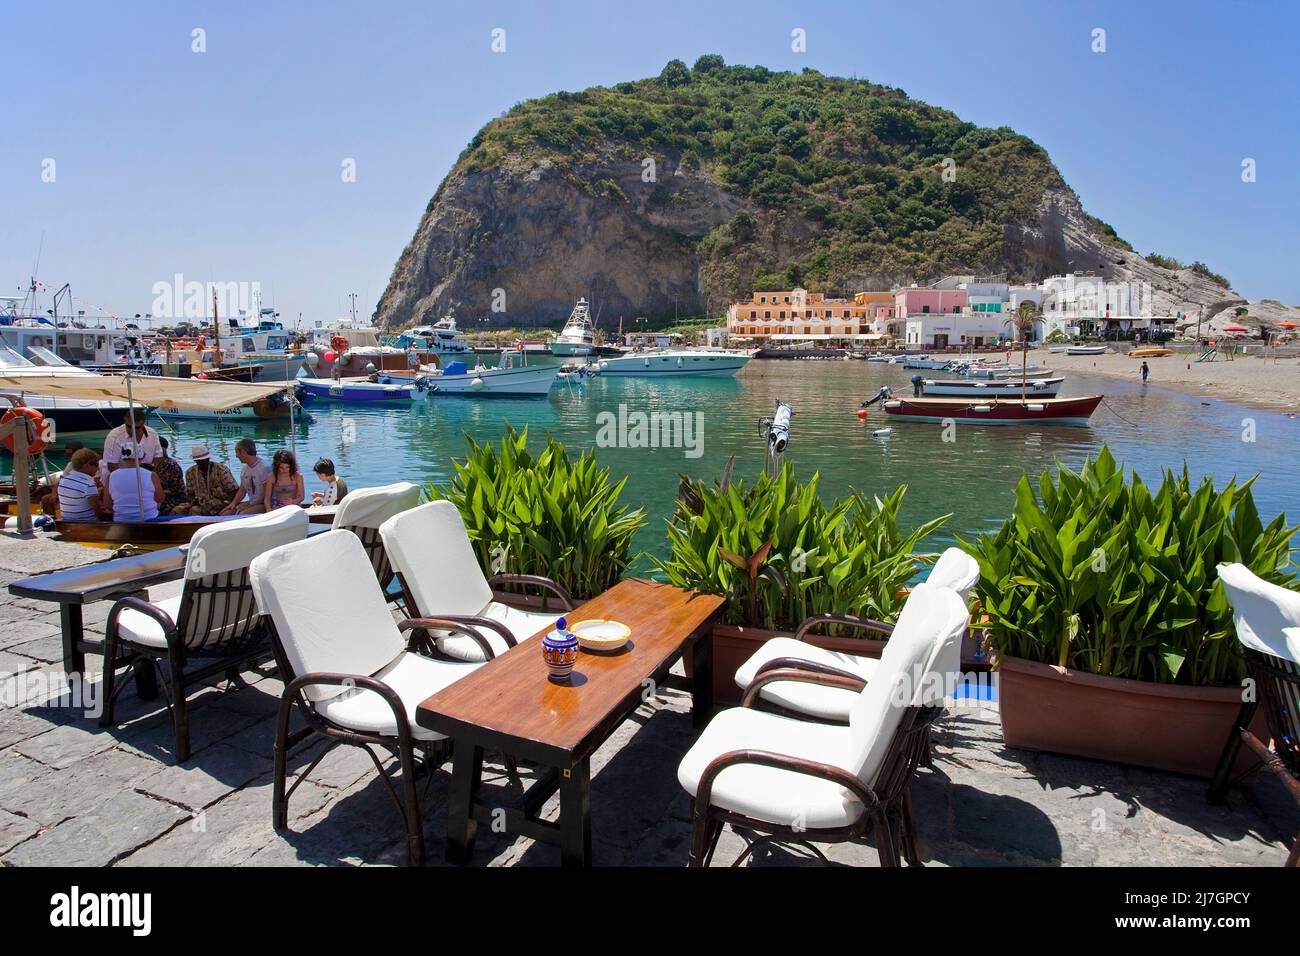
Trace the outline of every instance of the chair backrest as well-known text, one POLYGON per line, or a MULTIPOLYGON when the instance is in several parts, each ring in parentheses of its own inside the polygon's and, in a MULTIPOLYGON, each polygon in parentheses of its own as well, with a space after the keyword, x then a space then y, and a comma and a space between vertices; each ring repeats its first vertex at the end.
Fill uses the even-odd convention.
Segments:
MULTIPOLYGON (((948 588, 956 592, 964 603, 968 603, 970 591, 978 581, 982 572, 976 559, 958 547, 950 547, 941 554, 927 577, 927 583, 948 588)), ((961 641, 959 640, 946 647, 946 652, 936 661, 935 668, 938 673, 944 675, 957 675, 961 668, 961 641)))
MULTIPOLYGON (((284 679, 316 672, 333 672, 370 677, 404 652, 406 645, 370 567, 366 552, 356 535, 346 530, 333 530, 266 552, 253 562, 251 572, 252 588, 260 611, 271 619, 282 662, 293 672, 284 679)), ((304 696, 313 701, 325 700, 347 690, 339 686, 305 687, 304 696)))
POLYGON ((943 656, 950 642, 959 642, 968 622, 968 611, 960 596, 951 589, 923 583, 917 585, 910 594, 883 652, 877 669, 850 711, 851 768, 868 786, 873 784, 907 708, 935 704, 925 699, 926 689, 934 685, 926 675, 943 656))
POLYGON ((408 482, 399 482, 388 485, 352 491, 340 502, 332 525, 333 529, 349 530, 356 534, 364 547, 381 588, 387 589, 392 577, 391 564, 378 532, 381 525, 392 516, 415 507, 419 502, 421 493, 418 485, 408 482))
POLYGON ((206 526, 196 532, 188 545, 181 604, 176 624, 187 652, 212 656, 238 653, 241 648, 259 641, 263 636, 249 581, 249 566, 255 558, 266 551, 306 537, 309 523, 306 513, 299 508, 285 508, 267 513, 206 526))
POLYGON ((1243 564, 1219 565, 1217 571, 1232 609, 1238 639, 1241 644, 1259 653, 1287 660, 1293 663, 1300 662, 1300 593, 1262 580, 1243 564))
POLYGON ((941 554, 926 579, 927 583, 937 586, 947 587, 957 592, 963 600, 967 600, 971 589, 979 581, 980 571, 978 562, 960 548, 950 547, 941 554))
POLYGON ((415 606, 409 609, 413 616, 454 614, 471 615, 480 613, 492 600, 492 591, 480 566, 457 507, 451 501, 441 500, 422 505, 388 519, 380 529, 385 547, 415 606))
POLYGON ((1256 700, 1263 707, 1275 751, 1290 771, 1300 777, 1300 593, 1265 581, 1241 564, 1220 565, 1217 570, 1233 612, 1235 626, 1249 674, 1256 682, 1256 700))

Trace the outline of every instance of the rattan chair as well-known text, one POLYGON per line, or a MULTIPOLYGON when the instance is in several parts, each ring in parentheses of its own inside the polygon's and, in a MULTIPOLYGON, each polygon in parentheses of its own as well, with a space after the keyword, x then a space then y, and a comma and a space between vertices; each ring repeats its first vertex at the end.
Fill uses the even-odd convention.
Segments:
POLYGON ((181 594, 152 603, 136 597, 121 598, 113 605, 105 625, 104 706, 99 725, 113 725, 115 699, 127 682, 116 671, 144 666, 158 670, 173 720, 177 764, 190 757, 189 720, 185 691, 191 686, 223 671, 234 677, 247 661, 267 652, 266 633, 253 599, 248 576, 249 563, 264 551, 307 537, 308 517, 302 509, 288 508, 207 526, 196 532, 189 545, 181 594))
MULTIPOLYGON (((1236 631, 1253 689, 1245 698, 1237 719, 1229 735, 1207 797, 1212 803, 1222 803, 1230 786, 1233 767, 1243 744, 1277 775, 1294 799, 1300 804, 1300 593, 1262 580, 1242 564, 1221 565, 1217 571, 1233 611, 1236 631), (1250 729, 1259 707, 1263 707, 1272 745, 1256 736, 1250 729)), ((1294 868, 1300 860, 1300 835, 1296 836, 1285 865, 1294 868)))
MULTIPOLYGON (((806 642, 805 638, 817 628, 831 624, 845 626, 887 638, 894 632, 894 625, 875 620, 835 614, 821 614, 804 619, 792 637, 779 637, 768 640, 736 671, 735 682, 746 694, 757 682, 759 689, 756 702, 765 709, 820 721, 846 723, 859 692, 881 665, 879 659, 828 650, 806 642), (842 682, 820 683, 790 680, 772 680, 772 673, 791 669, 807 671, 844 678, 842 682)), ((948 548, 931 570, 926 583, 955 590, 965 603, 980 574, 978 562, 959 548, 948 548)), ((941 673, 955 676, 961 670, 960 643, 940 665, 941 673)))
POLYGON ((286 830, 288 799, 319 762, 340 743, 365 749, 405 821, 409 864, 422 864, 425 848, 416 783, 416 747, 421 747, 423 768, 430 773, 445 761, 445 737, 416 724, 415 713, 419 703, 481 665, 439 660, 410 651, 401 631, 436 624, 456 628, 453 622, 395 621, 373 573, 369 555, 353 532, 333 530, 269 552, 254 560, 250 576, 258 605, 268 619, 276 655, 286 684, 279 707, 274 748, 273 787, 273 827, 286 830), (322 735, 331 741, 287 788, 287 753, 292 746, 312 735, 322 735), (376 745, 397 756, 403 793, 400 797, 371 746, 376 745), (307 727, 291 735, 288 723, 296 706, 307 727))
MULTIPOLYGON (((809 847, 824 863, 827 859, 813 843, 853 841, 873 830, 882 865, 897 866, 901 852, 910 864, 920 863, 907 788, 927 744, 927 728, 941 712, 943 682, 935 677, 939 665, 959 642, 969 620, 965 602, 951 589, 920 584, 908 600, 871 680, 857 697, 846 726, 800 720, 753 708, 760 687, 750 688, 741 707, 723 711, 714 718, 679 765, 678 779, 692 798, 693 830, 689 865, 708 866, 725 824, 761 834, 734 861, 737 866, 763 843, 794 843, 809 847)), ((845 686, 845 677, 791 669, 774 673, 784 680, 801 681, 818 686, 845 686)))
POLYGON ((434 616, 466 626, 459 634, 435 629, 427 634, 428 650, 452 659, 474 661, 490 659, 554 624, 558 613, 521 610, 494 600, 493 588, 514 584, 537 586, 553 594, 562 611, 572 610, 575 603, 565 588, 550 579, 532 575, 502 574, 486 578, 477 559, 457 507, 450 501, 435 501, 396 515, 384 523, 379 531, 405 597, 408 613, 414 617, 434 616))
POLYGON ((360 540, 367 553, 375 575, 389 603, 399 603, 402 599, 402 593, 395 579, 390 560, 379 533, 380 526, 391 517, 418 505, 421 494, 419 486, 409 482, 399 482, 388 485, 351 491, 339 505, 331 529, 352 531, 360 540))

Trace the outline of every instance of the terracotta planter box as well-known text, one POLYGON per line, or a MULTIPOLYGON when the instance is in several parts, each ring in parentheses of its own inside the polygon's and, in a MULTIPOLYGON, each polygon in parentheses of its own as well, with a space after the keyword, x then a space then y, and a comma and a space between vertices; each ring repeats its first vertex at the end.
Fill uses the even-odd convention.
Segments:
MULTIPOLYGON (((786 632, 724 624, 713 625, 712 638, 713 693, 715 705, 736 705, 741 701, 741 691, 734 679, 735 672, 764 642, 775 637, 792 635, 786 632)), ((865 657, 880 657, 885 641, 839 637, 809 636, 805 643, 832 650, 865 657)))
MULTIPOLYGON (((1099 759, 1211 778, 1241 704, 1241 689, 1174 686, 1094 675, 1011 657, 1002 658, 998 672, 998 698, 1004 739, 1007 746, 1099 759)), ((1262 710, 1252 728, 1266 740, 1268 736, 1262 710)), ((1259 761, 1243 756, 1234 771, 1245 773, 1259 761)))

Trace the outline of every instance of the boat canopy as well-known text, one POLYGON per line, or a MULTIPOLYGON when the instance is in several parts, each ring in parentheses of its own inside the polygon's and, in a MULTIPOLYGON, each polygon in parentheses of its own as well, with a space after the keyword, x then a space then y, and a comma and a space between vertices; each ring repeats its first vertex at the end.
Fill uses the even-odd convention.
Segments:
POLYGON ((7 375, 0 371, 0 392, 7 391, 89 400, 116 399, 168 410, 180 409, 214 411, 223 411, 251 403, 285 390, 284 384, 261 384, 118 374, 88 375, 29 374, 7 375))

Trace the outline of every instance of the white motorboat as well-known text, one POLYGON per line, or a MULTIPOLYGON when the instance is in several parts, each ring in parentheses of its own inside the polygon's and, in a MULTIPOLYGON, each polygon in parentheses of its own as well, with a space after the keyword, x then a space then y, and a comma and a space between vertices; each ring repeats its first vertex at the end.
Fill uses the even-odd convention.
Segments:
POLYGON ((444 365, 446 361, 457 360, 467 361, 474 358, 475 350, 464 339, 458 331, 455 317, 450 312, 431 325, 416 326, 403 332, 394 345, 404 349, 413 344, 418 348, 436 355, 444 365))
POLYGON ((696 350, 668 350, 640 352, 603 360, 599 363, 602 376, 631 376, 654 377, 685 376, 706 377, 725 377, 732 376, 750 361, 751 355, 746 352, 700 349, 696 350))
POLYGON ((588 304, 586 298, 580 298, 574 307, 563 329, 550 344, 551 354, 562 357, 585 356, 592 354, 595 343, 593 326, 590 320, 588 304))
MULTIPOLYGON (((40 412, 46 419, 54 421, 54 433, 57 440, 75 436, 86 436, 104 433, 122 424, 128 410, 128 403, 109 399, 77 399, 3 389, 9 394, 16 394, 23 404, 40 412)), ((76 367, 43 346, 29 345, 28 352, 35 361, 30 361, 8 347, 0 346, 0 374, 17 378, 32 376, 72 376, 94 380, 99 377, 96 373, 76 367)))
MULTIPOLYGON (((922 379, 920 384, 923 395, 933 397, 956 396, 985 397, 997 396, 1019 398, 1022 393, 1022 382, 1008 378, 993 380, 967 379, 922 379)), ((1029 396, 1056 397, 1065 378, 1061 377, 1029 378, 1023 383, 1023 393, 1029 396)))
MULTIPOLYGON (((496 367, 477 366, 471 369, 458 361, 451 362, 445 367, 421 366, 418 373, 413 375, 414 385, 432 395, 470 397, 545 398, 562 370, 559 365, 524 366, 520 353, 504 350, 496 367)), ((407 377, 399 373, 390 373, 389 377, 397 382, 407 377)))
POLYGON ((1109 347, 1104 345, 1076 345, 1066 348, 1066 354, 1071 355, 1097 355, 1104 354, 1110 351, 1109 347))

